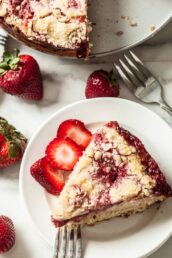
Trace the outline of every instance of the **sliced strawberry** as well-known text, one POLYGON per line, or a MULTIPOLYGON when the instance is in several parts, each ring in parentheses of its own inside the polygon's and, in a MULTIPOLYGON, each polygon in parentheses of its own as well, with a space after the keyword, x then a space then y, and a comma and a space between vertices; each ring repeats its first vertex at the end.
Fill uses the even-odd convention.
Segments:
POLYGON ((45 173, 44 165, 43 164, 48 161, 46 159, 45 157, 41 159, 40 159, 33 164, 30 169, 31 174, 39 184, 45 188, 48 192, 54 195, 57 195, 58 193, 58 191, 50 184, 48 179, 45 173))
POLYGON ((46 157, 42 158, 37 161, 32 165, 30 170, 31 174, 40 185, 44 187, 47 191, 48 192, 54 195, 56 195, 60 193, 64 186, 65 182, 66 179, 69 173, 63 171, 63 172, 57 169, 52 167, 48 162, 46 157))
POLYGON ((91 132, 87 129, 86 128, 83 122, 80 121, 75 119, 70 119, 61 123, 59 127, 57 132, 57 136, 61 138, 67 138, 67 137, 71 139, 75 142, 83 149, 84 149, 87 147, 91 140, 92 136, 91 132))
POLYGON ((54 140, 50 142, 46 149, 46 153, 48 161, 49 161, 52 166, 59 169, 68 171, 72 170, 79 158, 82 154, 82 150, 80 148, 75 142, 68 138, 64 139, 59 138, 55 138, 54 140))
POLYGON ((65 184, 65 182, 69 174, 69 172, 66 172, 53 167, 48 163, 50 162, 44 162, 44 165, 45 173, 49 182, 59 194, 61 192, 65 184))

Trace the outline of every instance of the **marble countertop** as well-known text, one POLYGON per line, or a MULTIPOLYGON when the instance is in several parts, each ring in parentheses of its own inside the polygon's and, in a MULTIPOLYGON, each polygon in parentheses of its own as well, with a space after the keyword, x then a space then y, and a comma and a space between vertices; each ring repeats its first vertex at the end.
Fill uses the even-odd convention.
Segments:
MULTIPOLYGON (((108 69, 112 69, 113 60, 118 57, 110 56, 92 60, 88 63, 82 61, 63 59, 39 53, 24 46, 9 38, 8 45, 9 50, 17 46, 23 52, 32 54, 39 62, 44 79, 44 100, 38 103, 28 102, 1 92, 0 99, 1 110, 0 115, 6 118, 9 122, 13 124, 29 138, 46 118, 51 114, 63 106, 84 98, 85 83, 88 76, 92 71, 99 68, 108 69)), ((13 219, 16 229, 16 243, 13 249, 0 257, 7 258, 45 258, 52 257, 52 251, 33 229, 28 219, 25 215, 20 205, 18 186, 19 168, 18 164, 7 169, 1 170, 0 181, 0 194, 1 214, 9 216, 13 219)), ((164 29, 153 38, 143 44, 135 49, 136 53, 144 60, 149 68, 160 80, 163 84, 166 98, 172 106, 172 23, 169 23, 164 29)), ((172 248, 172 237, 156 252, 149 258, 171 258, 172 248)), ((147 107, 157 113, 172 126, 172 118, 166 112, 161 110, 158 106, 147 105, 147 107)), ((137 101, 121 82, 120 97, 132 100, 137 101)))

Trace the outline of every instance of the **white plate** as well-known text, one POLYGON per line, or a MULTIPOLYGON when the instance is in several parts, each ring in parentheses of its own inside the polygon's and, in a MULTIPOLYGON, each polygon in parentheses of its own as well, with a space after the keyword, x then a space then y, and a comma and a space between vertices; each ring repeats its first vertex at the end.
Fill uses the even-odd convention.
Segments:
MULTIPOLYGON (((171 19, 172 15, 172 0, 109 0, 105 1, 101 0, 90 0, 89 9, 89 19, 93 24, 93 29, 90 35, 91 41, 93 45, 91 56, 96 57, 116 53, 123 50, 130 48, 142 42, 152 36, 157 32, 171 19), (131 26, 132 20, 135 25, 137 26, 131 26)), ((43 51, 46 53, 46 50, 43 51)))
POLYGON ((93 55, 98 56, 110 54, 126 49, 135 45, 141 42, 151 36, 167 23, 172 16, 172 0, 109 0, 105 1, 99 0, 94 1, 90 0, 89 16, 90 20, 95 23, 95 27, 93 24, 93 31, 91 34, 91 40, 94 44, 93 51, 93 55), (129 26, 130 21, 133 21, 137 23, 137 26, 129 26), (155 30, 151 30, 154 26, 155 30), (123 34, 120 36, 117 34, 123 34))
MULTIPOLYGON (((71 118, 76 118, 85 122, 90 129, 94 129, 106 122, 112 120, 117 120, 120 124, 129 129, 145 143, 146 147, 157 161, 167 177, 170 184, 172 185, 172 164, 171 160, 172 146, 172 131, 166 123, 158 116, 149 110, 140 105, 130 101, 122 99, 110 98, 99 98, 101 99, 84 100, 68 106, 62 109, 49 118, 40 128, 35 134, 30 141, 26 151, 21 165, 20 178, 20 193, 27 212, 31 219, 43 238, 52 246, 53 246, 56 231, 50 220, 51 210, 57 198, 51 196, 44 191, 42 187, 31 177, 29 172, 31 164, 44 155, 44 151, 47 144, 56 134, 57 127, 63 120, 71 118)), ((159 247, 169 238, 172 232, 172 202, 168 199, 159 209, 155 206, 141 214, 133 215, 128 218, 118 218, 105 222, 99 224, 93 227, 86 227, 83 231, 83 238, 85 253, 84 258, 93 258, 97 257, 102 258, 112 258, 116 257, 121 258, 133 258, 144 257, 156 250, 159 247)))

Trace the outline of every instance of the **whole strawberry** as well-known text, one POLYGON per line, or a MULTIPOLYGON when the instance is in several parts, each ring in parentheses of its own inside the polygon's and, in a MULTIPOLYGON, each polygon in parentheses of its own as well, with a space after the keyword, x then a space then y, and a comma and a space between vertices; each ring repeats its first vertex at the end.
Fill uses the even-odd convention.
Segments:
POLYGON ((26 147, 27 139, 11 125, 7 122, 8 121, 1 117, 0 118, 0 168, 3 168, 11 165, 15 163, 21 159, 23 154, 26 147))
POLYGON ((34 58, 32 56, 28 55, 19 55, 19 51, 15 49, 15 54, 11 54, 7 52, 4 52, 2 62, 0 62, 0 87, 3 91, 12 95, 16 95, 16 96, 31 100, 41 100, 43 96, 43 89, 42 78, 40 70, 38 64, 34 58))
POLYGON ((96 70, 98 71, 94 71, 89 77, 87 81, 86 89, 85 90, 85 94, 86 98, 106 97, 118 97, 119 95, 119 86, 117 83, 115 77, 114 79, 114 75, 113 71, 109 72, 108 72, 104 70, 96 70))
POLYGON ((5 216, 1 215, 0 218, 0 254, 4 253, 10 250, 13 246, 15 242, 15 232, 14 225, 11 219, 5 216))

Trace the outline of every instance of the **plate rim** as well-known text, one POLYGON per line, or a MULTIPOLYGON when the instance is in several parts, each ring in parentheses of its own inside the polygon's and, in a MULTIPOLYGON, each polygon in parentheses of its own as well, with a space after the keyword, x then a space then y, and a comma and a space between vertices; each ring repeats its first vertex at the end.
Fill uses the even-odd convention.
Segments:
MULTIPOLYGON (((95 53, 94 52, 90 53, 89 58, 91 59, 107 56, 114 54, 119 53, 126 50, 130 49, 137 46, 146 41, 154 36, 172 20, 172 10, 167 16, 167 17, 162 20, 159 25, 155 30, 151 32, 146 34, 146 37, 144 33, 144 35, 134 43, 120 47, 119 48, 107 51, 95 53)), ((34 46, 32 48, 32 46, 25 43, 17 37, 13 35, 4 28, 4 29, 8 34, 11 38, 15 39, 16 41, 25 45, 32 49, 35 49, 34 46)), ((39 52, 41 52, 45 54, 52 55, 61 56, 56 53, 51 53, 47 50, 43 51, 36 49, 39 52)), ((64 56, 65 58, 72 59, 77 59, 76 57, 72 57, 64 56)))
POLYGON ((147 35, 145 38, 144 36, 136 41, 135 43, 124 46, 120 48, 114 49, 116 50, 111 50, 103 52, 97 53, 91 53, 90 58, 102 57, 108 55, 106 56, 114 54, 130 49, 139 45, 144 42, 153 37, 165 27, 170 21, 171 19, 172 21, 172 10, 169 15, 168 14, 167 18, 164 18, 163 22, 161 22, 159 26, 153 31, 147 34, 147 35))
MULTIPOLYGON (((86 99, 80 100, 70 104, 64 106, 57 111, 52 114, 42 122, 35 132, 32 135, 30 139, 26 149, 20 166, 19 177, 19 194, 20 204, 25 215, 26 213, 27 217, 35 230, 43 241, 45 242, 48 247, 50 247, 50 245, 46 238, 39 229, 36 225, 34 221, 26 204, 25 197, 24 199, 23 180, 23 173, 22 173, 27 156, 27 152, 29 152, 30 147, 41 129, 55 117, 60 113, 71 108, 72 107, 79 105, 83 103, 89 102, 110 101, 108 100, 119 102, 125 102, 135 106, 138 107, 138 106, 147 112, 149 112, 161 121, 166 127, 172 131, 171 127, 169 125, 163 118, 153 111, 137 102, 130 100, 121 98, 105 97, 101 97, 103 98, 86 99)), ((147 253, 147 254, 136 257, 139 258, 145 258, 149 256, 158 250, 172 235, 172 228, 170 233, 165 237, 161 243, 160 243, 154 248, 147 253)))

